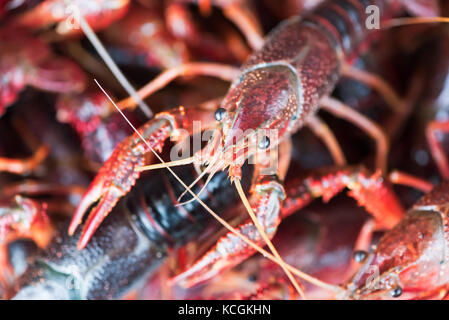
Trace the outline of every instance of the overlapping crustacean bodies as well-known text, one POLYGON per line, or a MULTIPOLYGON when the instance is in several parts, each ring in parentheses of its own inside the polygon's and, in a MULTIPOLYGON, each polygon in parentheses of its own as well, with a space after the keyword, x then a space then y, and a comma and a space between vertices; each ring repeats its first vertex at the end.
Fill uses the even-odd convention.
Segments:
MULTIPOLYGON (((76 247, 80 232, 73 237, 66 234, 67 223, 60 227, 58 234, 47 250, 36 257, 36 262, 24 275, 20 281, 18 299, 93 299, 120 298, 131 289, 144 285, 146 277, 156 272, 167 254, 167 249, 181 247, 189 240, 204 238, 204 235, 211 234, 211 228, 216 231, 217 226, 198 203, 192 203, 184 208, 177 207, 170 195, 178 195, 182 190, 176 180, 168 173, 153 175, 151 179, 142 179, 138 184, 135 191, 120 201, 114 210, 114 216, 108 219, 84 250, 79 251, 76 247), (67 282, 73 283, 73 286, 67 286, 67 282)), ((214 178, 201 198, 215 208, 229 207, 237 196, 227 184, 223 183, 226 179, 226 174, 219 174, 214 178)), ((192 178, 193 167, 186 167, 176 172, 187 181, 192 178)))
MULTIPOLYGON (((13 205, 7 206, 0 224, 10 240, 28 236, 13 219, 18 212, 31 213, 25 207, 41 208, 38 221, 48 221, 44 212, 72 212, 73 205, 78 203, 69 231, 72 237, 66 234, 67 224, 57 225, 57 235, 46 250, 37 254, 34 262, 17 284, 18 298, 54 298, 77 299, 117 298, 142 285, 149 274, 153 280, 138 297, 179 298, 298 298, 302 292, 269 242, 276 235, 275 246, 291 269, 299 268, 333 285, 315 279, 309 280, 320 287, 305 285, 306 293, 313 298, 440 298, 445 296, 447 279, 445 250, 447 245, 445 228, 447 184, 443 183, 414 206, 405 216, 400 199, 396 195, 390 181, 405 182, 388 176, 387 163, 399 160, 388 157, 388 137, 394 144, 411 111, 404 112, 405 104, 383 78, 349 65, 360 52, 357 47, 368 38, 364 23, 366 5, 372 4, 381 7, 382 21, 407 9, 410 14, 428 17, 438 15, 437 1, 331 0, 316 8, 321 1, 302 1, 299 6, 308 12, 303 18, 291 18, 276 28, 264 40, 255 16, 270 6, 239 1, 202 1, 198 11, 192 1, 176 0, 154 6, 154 1, 77 1, 49 0, 24 8, 0 7, 5 48, 0 44, 2 83, 0 110, 16 103, 3 117, 20 129, 31 146, 38 140, 51 150, 44 165, 40 157, 19 174, 32 174, 32 181, 16 184, 6 178, 13 205), (99 69, 95 56, 79 38, 83 36, 71 16, 72 4, 78 5, 86 20, 100 35, 135 83, 143 82, 156 68, 164 70, 150 93, 161 88, 176 77, 187 74, 213 75, 233 82, 225 97, 210 103, 184 102, 180 87, 207 89, 203 82, 192 78, 165 89, 155 104, 181 106, 161 113, 138 129, 152 148, 130 130, 101 91, 87 83, 86 74, 99 69), (204 203, 227 219, 233 218, 234 231, 221 230, 197 200, 178 205, 186 191, 168 171, 141 176, 140 167, 148 163, 150 148, 160 152, 170 137, 185 129, 192 135, 197 133, 191 123, 200 120, 204 128, 216 129, 207 146, 176 171, 204 203), (378 110, 359 108, 355 110, 329 96, 343 76, 356 79, 373 88, 383 104, 392 108, 386 112, 390 122, 379 116, 378 110), (19 122, 16 111, 34 99, 25 86, 55 92, 57 97, 41 93, 39 102, 53 106, 50 121, 25 113, 29 126, 19 122), (300 152, 323 146, 299 132, 292 149, 289 141, 294 132, 307 126, 331 152, 321 150, 316 158, 300 152), (356 256, 362 267, 350 259, 352 249, 370 245, 373 232, 389 230, 367 257, 360 251, 356 256), (341 141, 341 146, 318 112, 322 108, 355 124, 360 129, 349 127, 325 116, 341 141), (236 208, 237 193, 226 180, 228 170, 234 184, 245 183, 238 196, 249 190, 251 206, 236 208), (265 173, 266 151, 278 146, 280 151, 278 172, 265 173), (277 137, 248 135, 249 140, 235 139, 235 132, 249 129, 277 129, 277 137), (72 138, 69 153, 60 143, 64 138, 76 136, 53 130, 54 121, 68 123, 67 130, 74 129, 81 141, 72 138), (81 201, 76 201, 86 182, 86 171, 96 171, 98 162, 104 162, 81 201), (268 243, 275 263, 253 255, 257 250, 248 241, 260 247, 268 243), (349 194, 327 204, 312 204, 311 210, 301 210, 317 198, 328 201, 346 188, 349 194), (249 155, 258 155, 252 178, 244 164, 249 155), (240 69, 215 63, 245 61, 240 69), (365 140, 365 133, 376 141, 376 154, 365 140), (210 29, 198 22, 212 14, 210 29), (64 55, 68 53, 83 65, 84 71, 64 55), (255 52, 246 60, 248 49, 243 37, 255 52), (211 151, 219 143, 225 147, 218 154, 211 151), (161 295, 147 294, 162 286, 161 295), (207 63, 189 63, 199 58, 211 61, 207 63), (252 221, 245 215, 245 209, 256 216, 252 221), (201 170, 209 172, 194 183, 201 170), (361 112, 375 116, 376 124, 361 112), (333 162, 338 166, 331 168, 320 167, 333 162), (350 197, 355 198, 361 207, 357 209, 350 197), (309 164, 310 174, 304 172, 305 163, 309 164), (128 38, 116 31, 127 30, 128 38), (335 285, 349 279, 340 289, 335 285), (378 277, 371 277, 374 269, 378 270, 378 277), (229 27, 230 19, 238 28, 229 27), (84 230, 74 232, 79 224, 84 230)), ((127 110, 134 124, 142 121, 139 111, 127 110)), ((410 179, 422 189, 430 189, 427 182, 410 179)), ((114 88, 111 96, 123 97, 124 93, 114 88)), ((436 160, 444 177, 444 162, 436 160)), ((207 101, 205 92, 201 92, 199 102, 207 101)), ((285 16, 291 13, 278 12, 272 16, 285 16)), ((27 218, 33 228, 33 214, 27 218)))
POLYGON ((56 31, 60 34, 64 35, 75 34, 79 34, 82 32, 77 19, 81 14, 91 26, 96 30, 100 30, 106 28, 113 22, 123 17, 126 13, 130 4, 129 0, 71 0, 48 0, 42 2, 31 9, 23 13, 16 17, 14 22, 23 27, 35 29, 39 29, 56 25, 56 31))
MULTIPOLYGON (((79 245, 81 250, 103 220, 122 197, 130 191, 140 175, 139 167, 145 164, 143 155, 153 150, 160 151, 168 137, 183 129, 191 135, 195 133, 190 123, 200 119, 206 128, 217 128, 206 147, 190 159, 197 167, 204 166, 209 174, 227 169, 242 198, 244 194, 238 183, 242 177, 240 169, 249 156, 257 155, 256 172, 251 190, 252 206, 246 205, 247 210, 254 214, 253 223, 244 223, 236 229, 259 246, 267 243, 275 256, 279 258, 270 242, 282 218, 281 211, 285 197, 282 180, 289 162, 288 140, 293 133, 305 126, 315 128, 318 133, 323 125, 315 115, 321 106, 338 116, 353 122, 375 139, 377 146, 375 166, 381 170, 379 175, 357 173, 353 181, 351 173, 343 172, 344 179, 337 175, 329 180, 337 191, 345 187, 360 189, 371 194, 367 197, 363 193, 361 202, 371 209, 376 219, 376 230, 392 227, 401 218, 402 210, 391 190, 370 181, 382 180, 382 174, 386 174, 388 142, 380 127, 369 120, 333 98, 328 97, 342 74, 353 75, 351 67, 344 67, 345 61, 369 33, 364 24, 365 11, 363 2, 336 1, 326 3, 302 18, 293 18, 275 28, 267 37, 263 47, 253 53, 243 65, 239 74, 220 72, 216 65, 210 68, 222 77, 234 80, 219 109, 215 110, 182 107, 161 113, 141 127, 138 132, 120 144, 103 166, 76 210, 68 233, 73 234, 85 214, 93 206, 83 230, 79 245), (279 166, 274 172, 264 174, 266 151, 278 146, 288 151, 280 152, 279 166), (276 131, 276 137, 263 136, 259 142, 256 130, 276 131), (392 210, 377 210, 378 197, 383 198, 385 207, 392 210), (216 152, 217 145, 222 145, 222 149, 216 152), (149 141, 145 144, 141 137, 149 141), (239 131, 245 134, 238 136, 239 131)), ((206 280, 222 270, 234 266, 253 254, 257 250, 231 232, 218 241, 216 246, 187 271, 175 279, 190 284, 206 280)), ((399 13, 405 3, 393 1, 373 1, 369 3, 381 8, 382 20, 399 13)), ((345 164, 344 156, 330 133, 322 135, 339 165, 345 164)), ((326 198, 328 189, 320 186, 310 191, 326 198)), ((154 82, 160 81, 170 70, 154 82)))
MULTIPOLYGON (((449 186, 447 181, 443 181, 430 192, 426 194, 411 207, 402 221, 382 237, 371 254, 367 255, 357 273, 345 284, 348 290, 346 298, 359 299, 446 299, 449 281, 448 265, 448 206, 449 186)), ((430 29, 419 40, 423 43, 416 56, 417 61, 414 77, 419 85, 414 88, 420 92, 415 115, 411 118, 412 128, 404 132, 407 136, 412 129, 411 139, 402 152, 407 160, 404 166, 407 170, 416 172, 433 180, 446 180, 445 162, 447 164, 447 151, 446 136, 440 135, 445 126, 445 117, 449 103, 446 96, 447 82, 436 80, 447 78, 449 67, 447 55, 448 42, 447 27, 430 29), (419 152, 429 155, 428 159, 424 161, 418 156, 419 152), (430 79, 427 72, 430 68, 434 71, 430 79), (431 64, 428 59, 431 54, 433 59, 431 64)))
POLYGON ((79 92, 83 90, 85 86, 85 75, 78 65, 66 58, 58 57, 53 53, 45 42, 38 38, 30 36, 22 30, 4 28, 0 30, 0 71, 2 74, 2 79, 0 83, 0 114, 4 113, 6 107, 7 107, 15 102, 20 92, 27 86, 31 86, 43 90, 62 93, 73 92, 79 92))
POLYGON ((363 299, 389 299, 393 298, 414 299, 443 299, 447 294, 449 281, 448 264, 448 216, 449 184, 444 182, 426 195, 411 208, 401 222, 381 238, 374 252, 366 257, 366 260, 352 279, 347 285, 348 293, 348 298, 363 299))

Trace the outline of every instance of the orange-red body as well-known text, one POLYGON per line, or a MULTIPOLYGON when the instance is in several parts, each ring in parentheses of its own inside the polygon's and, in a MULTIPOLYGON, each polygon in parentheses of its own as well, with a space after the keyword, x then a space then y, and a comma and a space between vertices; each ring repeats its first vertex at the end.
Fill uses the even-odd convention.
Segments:
MULTIPOLYGON (((381 11, 381 21, 400 12, 403 4, 410 3, 397 0, 337 0, 327 2, 302 18, 295 17, 283 22, 267 36, 261 49, 254 52, 243 65, 217 112, 205 109, 181 108, 159 114, 140 129, 139 133, 148 140, 148 144, 142 143, 140 135, 134 134, 120 144, 103 166, 78 206, 68 232, 73 235, 85 212, 95 203, 80 238, 79 248, 83 248, 101 222, 122 197, 133 187, 140 174, 138 168, 144 164, 143 155, 152 149, 159 150, 167 138, 182 129, 193 135, 192 121, 201 120, 205 128, 216 128, 207 146, 193 156, 191 160, 197 167, 206 166, 211 177, 215 172, 228 169, 233 182, 241 180, 240 168, 249 157, 255 155, 263 157, 266 149, 287 146, 283 143, 295 132, 309 123, 334 88, 341 75, 341 66, 370 31, 365 27, 366 5, 376 5, 381 11), (261 145, 256 132, 260 130, 276 130, 277 138, 276 142, 261 145), (217 145, 223 146, 217 152, 217 145)), ((237 229, 241 234, 262 247, 267 239, 272 238, 282 218, 282 209, 285 192, 282 182, 289 161, 288 152, 280 153, 278 171, 268 174, 262 173, 265 164, 256 160, 254 181, 250 192, 253 198, 251 208, 266 233, 264 238, 259 228, 250 222, 241 224, 237 229)), ((327 180, 318 181, 318 186, 308 185, 305 190, 315 197, 331 195, 345 187, 352 189, 352 194, 373 213, 380 227, 390 228, 401 219, 402 209, 394 195, 384 184, 381 174, 367 175, 363 172, 350 177, 348 172, 343 172, 344 179, 339 180, 338 174, 331 177, 334 189, 326 187, 327 180)), ((191 268, 174 279, 189 285, 208 279, 224 269, 234 266, 254 253, 254 249, 232 233, 228 233, 191 268)))
POLYGON ((346 298, 361 299, 395 299, 395 288, 403 293, 396 298, 405 299, 441 299, 447 294, 449 286, 449 274, 448 270, 449 260, 447 253, 449 249, 449 232, 448 228, 449 216, 449 182, 444 182, 422 198, 411 208, 401 222, 381 238, 374 252, 368 256, 354 277, 345 286, 348 291, 346 298))
POLYGON ((34 8, 22 14, 16 21, 18 25, 36 29, 42 28, 57 24, 56 31, 62 35, 82 34, 78 19, 81 14, 92 28, 96 30, 100 30, 109 26, 112 22, 121 18, 126 14, 131 0, 45 0, 34 8))
POLYGON ((50 50, 47 44, 38 38, 30 36, 25 33, 15 29, 10 30, 6 28, 0 31, 0 72, 2 75, 0 82, 0 115, 3 113, 6 107, 15 102, 19 93, 25 86, 29 85, 42 90, 62 93, 67 92, 79 92, 84 89, 85 83, 85 76, 82 70, 74 63, 68 59, 55 56, 50 50))

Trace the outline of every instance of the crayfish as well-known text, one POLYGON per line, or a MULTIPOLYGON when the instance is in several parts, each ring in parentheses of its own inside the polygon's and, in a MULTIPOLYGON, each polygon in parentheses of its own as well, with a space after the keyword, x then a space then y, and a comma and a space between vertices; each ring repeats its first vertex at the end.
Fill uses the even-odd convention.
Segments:
MULTIPOLYGON (((197 2, 185 0, 157 1, 79 1, 47 0, 28 8, 0 8, 6 20, 0 27, 2 87, 0 110, 7 118, 18 107, 4 108, 27 99, 27 86, 54 93, 49 103, 55 105, 55 119, 73 129, 82 148, 83 167, 75 163, 74 176, 97 173, 80 199, 73 199, 80 189, 73 186, 64 191, 74 209, 70 223, 53 225, 48 219, 46 202, 16 196, 11 199, 0 222, 4 244, 2 257, 7 257, 7 241, 28 236, 44 248, 21 278, 5 281, 5 287, 16 281, 17 298, 32 298, 45 293, 47 298, 94 299, 121 297, 150 278, 146 288, 163 287, 160 297, 245 298, 282 297, 371 298, 398 297, 425 298, 446 296, 446 182, 435 188, 418 172, 389 171, 398 151, 393 146, 410 117, 424 71, 418 68, 416 80, 401 86, 364 67, 363 53, 372 49, 375 63, 385 65, 385 53, 374 44, 396 27, 449 21, 441 16, 444 9, 437 0, 373 0, 289 1, 289 5, 303 10, 282 21, 264 37, 262 24, 257 19, 258 11, 274 6, 237 0, 197 2), (295 257, 307 253, 311 232, 298 240, 299 253, 277 250, 285 241, 280 234, 284 220, 293 220, 318 198, 328 202, 345 188, 361 208, 351 210, 355 214, 367 214, 365 221, 351 229, 355 235, 344 242, 345 252, 355 251, 353 262, 345 255, 334 261, 341 263, 334 276, 322 279, 326 251, 318 253, 311 262, 295 257), (196 75, 220 78, 224 91, 211 99, 206 93, 181 95, 179 87, 196 83, 196 75), (402 195, 395 185, 409 185, 427 194, 406 214, 402 195), (121 71, 130 76, 138 70, 162 72, 137 92, 121 71), (386 106, 386 121, 375 107, 365 110, 362 102, 354 107, 350 103, 376 94, 377 102, 386 106), (375 151, 356 145, 350 129, 366 134, 375 144, 375 151), (193 154, 175 159, 168 147, 188 145, 194 141, 193 154), (301 154, 300 148, 316 148, 325 146, 307 170, 303 166, 308 155, 301 154), (221 282, 241 281, 242 274, 246 284, 231 294, 222 291, 221 282), (85 34, 111 71, 105 69, 97 55, 78 39, 85 34), (152 115, 155 101, 178 106, 152 115), (367 253, 378 232, 385 232, 373 253, 367 253), (369 94, 344 83, 343 78, 370 89, 369 94), (41 241, 34 224, 45 229, 46 241, 41 241), (16 213, 27 214, 25 223, 15 224, 16 213), (209 29, 198 21, 219 18, 209 29), (370 28, 367 20, 378 18, 378 27, 370 28), (258 283, 246 282, 249 273, 254 273, 258 283), (87 76, 97 74, 96 88, 87 76), (316 136, 308 141, 304 131, 309 130, 316 136), (117 85, 111 74, 122 84, 128 96, 117 85), (94 33, 99 32, 111 54, 94 33), (265 275, 275 270, 276 281, 265 275), (373 279, 369 272, 375 269, 379 272, 373 279), (328 165, 317 165, 324 158, 328 165), (115 96, 124 98, 116 103, 115 96)), ((437 132, 449 130, 447 124, 431 117, 426 124, 430 151, 444 180, 448 178, 449 170, 437 132)), ((45 157, 38 153, 28 161, 5 158, 5 171, 23 175, 38 174, 45 157)), ((425 45, 418 30, 416 44, 401 43, 407 53, 425 45)), ((39 184, 34 195, 58 191, 39 184)), ((13 190, 26 190, 35 184, 26 183, 13 190)), ((203 92, 215 82, 204 84, 198 81, 203 92)), ((131 80, 139 84, 145 81, 140 75, 131 80)), ((280 9, 272 16, 286 16, 280 9)), ((47 161, 59 161, 51 153, 47 161)), ((59 184, 71 179, 57 178, 59 184)), ((389 48, 401 47, 390 43, 389 48)))

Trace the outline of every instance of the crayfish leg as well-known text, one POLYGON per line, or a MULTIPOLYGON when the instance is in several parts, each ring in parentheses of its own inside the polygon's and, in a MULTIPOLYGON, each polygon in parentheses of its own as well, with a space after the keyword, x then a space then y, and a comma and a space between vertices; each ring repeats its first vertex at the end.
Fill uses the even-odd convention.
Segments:
POLYGON ((376 155, 376 168, 380 168, 385 173, 387 168, 387 159, 389 148, 389 142, 387 137, 381 128, 375 123, 349 106, 335 99, 328 97, 323 97, 320 102, 323 108, 336 116, 344 119, 352 123, 357 126, 362 130, 366 132, 369 136, 373 138, 376 143, 377 150, 376 155))
POLYGON ((436 121, 432 121, 427 125, 426 135, 432 156, 439 170, 441 175, 445 180, 449 180, 449 164, 437 133, 449 133, 449 121, 440 122, 436 121))
POLYGON ((35 152, 32 156, 26 159, 0 158, 0 172, 6 172, 18 174, 24 174, 29 172, 33 170, 40 164, 44 161, 48 154, 49 150, 46 146, 42 145, 35 152))
MULTIPOLYGON (((217 241, 213 248, 204 255, 188 269, 171 280, 175 283, 182 284, 183 286, 190 287, 207 280, 227 269, 232 268, 255 253, 256 251, 245 242, 235 235, 229 232, 217 241)), ((268 237, 272 239, 280 222, 279 211, 282 197, 278 196, 278 190, 272 186, 271 192, 267 190, 259 195, 254 195, 257 197, 256 204, 253 209, 268 237)), ((258 245, 262 246, 266 245, 264 239, 253 222, 248 222, 242 224, 237 228, 238 232, 245 236, 258 245)))
MULTIPOLYGON (((235 67, 227 65, 215 63, 187 63, 167 70, 163 72, 143 87, 136 92, 143 99, 149 96, 155 92, 161 89, 175 79, 181 76, 187 76, 200 75, 216 77, 224 80, 231 81, 235 79, 240 74, 240 70, 235 67)), ((116 103, 121 110, 128 109, 132 109, 136 106, 136 102, 132 96, 116 103)))

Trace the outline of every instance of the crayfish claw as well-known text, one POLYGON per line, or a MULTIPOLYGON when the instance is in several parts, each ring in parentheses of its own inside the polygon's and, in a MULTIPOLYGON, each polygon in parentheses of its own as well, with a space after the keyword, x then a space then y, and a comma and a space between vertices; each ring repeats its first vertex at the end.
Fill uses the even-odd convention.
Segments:
POLYGON ((143 137, 148 138, 148 145, 141 141, 138 134, 134 134, 126 138, 116 146, 110 157, 106 161, 99 171, 96 177, 78 205, 69 227, 68 231, 69 235, 73 235, 77 228, 81 224, 84 215, 95 202, 99 201, 92 211, 84 227, 78 248, 84 248, 92 235, 106 216, 110 213, 121 197, 125 196, 135 184, 140 175, 138 168, 145 164, 144 155, 149 151, 150 147, 154 149, 159 149, 165 140, 170 136, 171 130, 169 122, 164 119, 154 119, 143 126, 139 129, 140 133, 143 137))
POLYGON ((373 216, 381 227, 385 229, 390 229, 396 225, 400 221, 404 214, 404 210, 399 200, 393 190, 391 184, 384 178, 379 169, 373 174, 363 171, 355 175, 357 180, 351 183, 348 187, 351 190, 347 193, 352 197, 356 199, 359 205, 365 207, 368 212, 373 216))
MULTIPOLYGON (((126 139, 115 149, 113 153, 100 170, 87 192, 83 197, 78 206, 73 217, 68 230, 69 235, 73 235, 79 224, 81 224, 85 213, 95 202, 100 201, 90 214, 88 221, 96 221, 95 225, 88 225, 91 232, 95 231, 101 221, 108 215, 120 198, 126 194, 135 183, 139 175, 135 170, 136 167, 143 164, 141 157, 135 155, 125 147, 129 144, 126 139)), ((83 238, 86 243, 90 238, 90 232, 83 238)), ((87 231, 88 224, 85 225, 83 233, 87 231)))
POLYGON ((77 247, 80 250, 84 248, 87 244, 91 238, 93 234, 112 209, 117 203, 119 199, 123 196, 123 191, 116 188, 110 188, 107 194, 101 198, 100 202, 96 205, 89 215, 89 216, 83 228, 77 247))
POLYGON ((81 200, 76 209, 69 226, 68 231, 68 235, 73 235, 77 228, 79 224, 81 224, 84 214, 92 204, 99 200, 101 196, 102 190, 102 181, 96 181, 101 179, 95 179, 91 186, 81 200))

